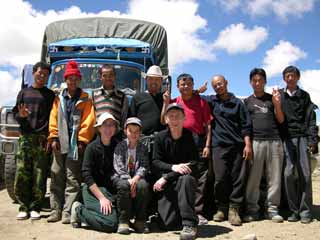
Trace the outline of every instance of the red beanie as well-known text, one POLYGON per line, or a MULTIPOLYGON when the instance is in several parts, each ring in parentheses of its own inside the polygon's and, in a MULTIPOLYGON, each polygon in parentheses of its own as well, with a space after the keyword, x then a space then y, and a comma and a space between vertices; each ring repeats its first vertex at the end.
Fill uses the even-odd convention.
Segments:
POLYGON ((64 74, 64 78, 65 80, 68 76, 73 75, 78 76, 81 80, 81 74, 79 70, 77 62, 73 61, 69 61, 66 66, 64 74))

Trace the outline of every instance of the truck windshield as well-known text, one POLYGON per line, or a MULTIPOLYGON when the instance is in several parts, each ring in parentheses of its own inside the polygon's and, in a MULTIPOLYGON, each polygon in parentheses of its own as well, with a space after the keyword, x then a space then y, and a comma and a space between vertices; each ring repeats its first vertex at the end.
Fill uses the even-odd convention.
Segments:
MULTIPOLYGON (((123 65, 114 65, 116 71, 116 75, 115 84, 116 88, 123 90, 128 94, 134 94, 140 91, 141 87, 141 71, 137 68, 132 67, 123 65)), ((78 65, 82 75, 82 79, 80 83, 80 87, 84 89, 92 89, 101 87, 102 83, 100 79, 99 70, 103 64, 101 63, 79 63, 78 65)), ((63 75, 64 75, 65 67, 66 63, 62 63, 54 66, 49 82, 49 88, 59 91, 59 89, 65 88, 66 86, 63 75)))

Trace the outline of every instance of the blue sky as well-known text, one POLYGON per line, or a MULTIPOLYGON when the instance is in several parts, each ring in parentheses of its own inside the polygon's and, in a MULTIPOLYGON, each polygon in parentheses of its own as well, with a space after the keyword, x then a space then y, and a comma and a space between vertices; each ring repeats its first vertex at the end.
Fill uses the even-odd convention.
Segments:
MULTIPOLYGON (((172 96, 178 95, 175 85, 176 76, 184 71, 194 76, 196 88, 206 80, 210 80, 214 74, 223 74, 229 81, 229 90, 240 96, 246 96, 252 93, 248 78, 250 70, 255 67, 264 67, 267 71, 268 77, 268 90, 277 85, 283 86, 281 72, 285 66, 292 64, 298 66, 302 73, 300 84, 303 88, 309 91, 314 102, 320 106, 320 87, 319 83, 320 75, 320 27, 319 0, 204 0, 200 1, 192 0, 177 1, 159 0, 145 0, 107 1, 99 0, 89 1, 85 0, 77 1, 44 1, 38 0, 32 1, 8 0, 6 4, 2 4, 0 15, 2 19, 0 25, 1 45, 6 47, 0 49, 0 85, 4 86, 0 92, 2 97, 1 104, 12 101, 20 85, 20 73, 23 63, 32 63, 38 60, 40 55, 40 48, 44 27, 52 21, 73 17, 99 16, 126 17, 147 20, 161 24, 167 29, 169 45, 169 58, 170 72, 173 78, 172 96)), ((211 85, 207 93, 212 93, 211 85)))

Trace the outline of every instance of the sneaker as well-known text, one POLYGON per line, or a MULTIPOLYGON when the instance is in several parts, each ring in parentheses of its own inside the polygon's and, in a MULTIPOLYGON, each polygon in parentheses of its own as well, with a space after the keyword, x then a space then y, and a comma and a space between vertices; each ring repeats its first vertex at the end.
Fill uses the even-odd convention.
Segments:
POLYGON ((27 212, 23 211, 20 211, 16 217, 17 220, 24 220, 28 219, 29 216, 27 212))
POLYGON ((288 222, 295 222, 299 221, 299 215, 295 213, 293 213, 288 217, 287 221, 288 219, 288 222))
POLYGON ((62 224, 70 224, 70 219, 71 217, 69 212, 62 212, 62 222, 61 220, 62 224))
POLYGON ((33 220, 39 220, 41 217, 40 213, 37 211, 32 210, 30 213, 30 219, 33 220))
POLYGON ((51 223, 60 221, 62 216, 61 215, 61 211, 57 210, 53 210, 50 215, 47 219, 47 222, 51 222, 51 223))
POLYGON ((234 207, 230 207, 229 209, 228 216, 228 220, 230 224, 234 226, 238 226, 242 225, 242 223, 241 219, 239 215, 239 209, 234 207))
POLYGON ((184 226, 180 234, 180 240, 192 240, 196 239, 197 233, 197 228, 195 227, 188 226, 184 226))
POLYGON ((73 228, 77 228, 81 227, 81 220, 78 216, 78 213, 77 212, 79 207, 83 206, 82 205, 80 202, 76 201, 72 204, 71 211, 70 222, 73 228))
POLYGON ((248 214, 243 217, 243 222, 247 222, 258 221, 259 219, 259 215, 257 214, 248 214))
POLYGON ((310 217, 301 217, 301 223, 306 224, 308 224, 312 222, 312 218, 310 217))
POLYGON ((120 223, 118 227, 117 233, 121 234, 125 234, 126 235, 130 234, 130 231, 128 223, 120 223))
POLYGON ((268 213, 267 214, 267 219, 271 220, 272 222, 279 223, 283 222, 283 217, 276 212, 270 212, 268 213))
POLYGON ((197 215, 198 219, 198 225, 207 225, 208 224, 208 220, 203 216, 200 214, 197 215))
POLYGON ((225 220, 225 215, 223 211, 222 210, 218 210, 216 214, 213 216, 213 220, 216 222, 221 222, 225 220))

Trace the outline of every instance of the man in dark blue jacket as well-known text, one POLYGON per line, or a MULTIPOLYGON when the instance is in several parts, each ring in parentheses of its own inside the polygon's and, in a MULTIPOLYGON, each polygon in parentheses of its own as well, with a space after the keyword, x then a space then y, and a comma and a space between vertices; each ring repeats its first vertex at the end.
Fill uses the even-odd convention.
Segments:
POLYGON ((221 74, 213 77, 212 82, 212 86, 217 95, 203 96, 211 105, 212 109, 212 114, 215 120, 212 123, 212 153, 215 178, 214 191, 215 189, 215 197, 218 209, 217 213, 214 216, 214 220, 219 222, 224 220, 228 209, 228 221, 233 225, 237 226, 243 224, 239 215, 239 209, 244 200, 246 165, 246 161, 251 160, 252 156, 252 148, 250 139, 251 129, 251 122, 249 114, 242 101, 234 96, 232 93, 228 92, 227 87, 228 82, 221 74))

